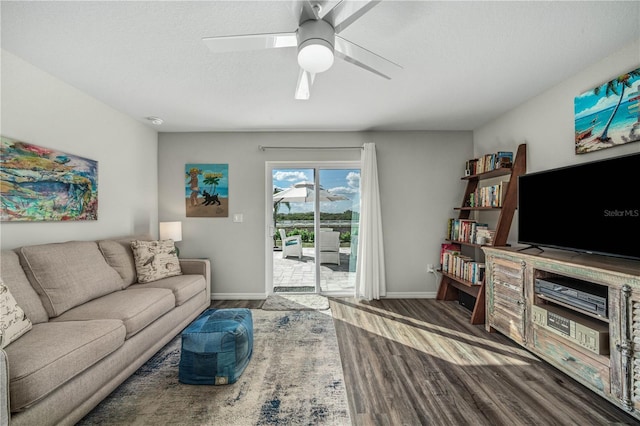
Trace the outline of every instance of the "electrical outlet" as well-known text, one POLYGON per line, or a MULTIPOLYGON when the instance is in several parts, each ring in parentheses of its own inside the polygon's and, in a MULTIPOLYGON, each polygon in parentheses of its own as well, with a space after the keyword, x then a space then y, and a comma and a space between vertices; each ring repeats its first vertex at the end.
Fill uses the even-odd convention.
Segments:
POLYGON ((427 267, 427 271, 428 273, 432 273, 435 272, 434 267, 434 265, 432 264, 428 264, 427 267))

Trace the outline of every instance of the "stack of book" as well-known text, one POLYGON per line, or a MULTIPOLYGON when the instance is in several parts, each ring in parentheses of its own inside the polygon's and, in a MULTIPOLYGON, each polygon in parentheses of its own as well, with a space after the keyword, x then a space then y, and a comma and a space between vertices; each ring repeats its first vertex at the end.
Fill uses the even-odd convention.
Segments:
POLYGON ((508 181, 502 181, 499 183, 494 185, 477 188, 473 193, 469 194, 469 198, 467 203, 467 207, 502 207, 505 195, 507 191, 508 181))
POLYGON ((482 230, 483 241, 487 239, 488 235, 487 233, 492 233, 495 231, 489 231, 487 223, 479 223, 475 220, 471 219, 462 219, 450 218, 448 221, 446 239, 453 241, 458 241, 470 244, 484 244, 480 242, 478 232, 482 230))
POLYGON ((513 159, 513 152, 507 151, 499 151, 492 154, 487 154, 479 158, 475 158, 467 161, 465 165, 465 176, 475 175, 478 174, 501 168, 508 168, 512 167, 513 159))
POLYGON ((448 265, 449 259, 452 256, 461 254, 461 248, 460 244, 450 243, 443 243, 441 246, 440 260, 440 264, 441 270, 445 271, 445 264, 448 265))
POLYGON ((462 255, 460 251, 447 249, 442 251, 442 272, 458 277, 475 285, 479 285, 483 282, 485 270, 485 264, 475 261, 469 256, 462 255))

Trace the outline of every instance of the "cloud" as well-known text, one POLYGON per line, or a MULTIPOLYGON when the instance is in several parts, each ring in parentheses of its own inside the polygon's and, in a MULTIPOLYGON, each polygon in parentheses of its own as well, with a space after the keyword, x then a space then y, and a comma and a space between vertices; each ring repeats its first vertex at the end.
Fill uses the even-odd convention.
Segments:
POLYGON ((303 172, 299 171, 278 171, 273 174, 273 179, 279 181, 291 181, 289 182, 297 181, 301 181, 307 180, 307 176, 303 172))
POLYGON ((586 98, 594 95, 593 89, 584 92, 578 96, 576 97, 579 98, 586 98))
POLYGON ((351 199, 355 198, 349 195, 359 194, 360 188, 360 174, 356 172, 351 172, 346 175, 347 186, 339 186, 330 188, 326 188, 330 193, 338 195, 343 195, 347 196, 351 199))
POLYGON ((356 172, 350 172, 346 177, 347 183, 349 187, 354 188, 359 188, 360 186, 360 173, 356 172))
POLYGON ((358 188, 339 186, 341 187, 335 187, 328 189, 329 192, 336 195, 341 194, 354 194, 359 192, 358 188))
MULTIPOLYGON (((610 96, 606 97, 603 95, 599 98, 596 104, 577 113, 576 116, 578 118, 593 114, 613 107, 616 105, 619 99, 619 95, 611 94, 610 96)), ((640 80, 632 82, 631 88, 625 88, 625 92, 623 100, 624 101, 628 100, 632 95, 632 94, 637 92, 640 88, 640 80)), ((621 91, 621 86, 617 88, 621 91)))

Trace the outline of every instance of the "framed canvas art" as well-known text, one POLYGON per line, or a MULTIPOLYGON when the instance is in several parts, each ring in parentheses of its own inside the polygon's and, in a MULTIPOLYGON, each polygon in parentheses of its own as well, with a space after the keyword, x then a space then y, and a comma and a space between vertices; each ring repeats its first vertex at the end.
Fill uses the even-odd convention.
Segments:
POLYGON ((85 158, 5 137, 0 137, 2 156, 0 164, 0 176, 1 210, 0 221, 75 221, 98 220, 98 162, 85 158))
POLYGON ((575 98, 574 103, 575 125, 575 154, 582 154, 634 142, 640 141, 640 67, 627 72, 584 93, 575 98))
POLYGON ((228 217, 229 211, 228 164, 186 164, 185 169, 186 196, 185 201, 186 217, 228 217))

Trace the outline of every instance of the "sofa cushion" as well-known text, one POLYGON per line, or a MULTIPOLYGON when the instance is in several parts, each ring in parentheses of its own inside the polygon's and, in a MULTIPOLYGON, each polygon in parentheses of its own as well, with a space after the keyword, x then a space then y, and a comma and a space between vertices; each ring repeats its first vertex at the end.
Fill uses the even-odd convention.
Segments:
POLYGON ((95 321, 69 322, 55 322, 34 324, 32 330, 6 348, 10 366, 10 399, 12 412, 23 410, 47 395, 121 346, 125 337, 125 328, 120 320, 97 320, 95 321))
POLYGON ((170 289, 174 294, 176 306, 179 306, 199 293, 207 289, 204 277, 200 275, 180 275, 162 279, 148 283, 139 283, 132 286, 129 288, 161 288, 170 289))
POLYGON ((182 273, 173 240, 149 241, 144 241, 136 240, 131 243, 135 261, 138 282, 145 283, 172 276, 179 275, 182 273))
POLYGON ((27 276, 40 297, 45 308, 50 317, 55 317, 72 308, 88 301, 124 288, 123 280, 117 272, 107 264, 96 242, 69 241, 70 242, 28 246, 19 248, 20 259, 27 276))
POLYGON ((76 307, 53 319, 50 321, 79 321, 99 319, 117 319, 123 322, 126 328, 126 340, 175 307, 175 299, 171 290, 167 289, 154 288, 140 289, 129 287, 129 288, 109 294, 76 307))
POLYGON ((133 252, 131 246, 131 242, 137 240, 151 240, 152 238, 147 235, 139 235, 141 236, 128 237, 115 239, 103 240, 98 241, 98 245, 107 263, 116 270, 123 280, 125 287, 137 282, 136 267, 133 252))
POLYGON ((24 334, 32 328, 32 323, 26 316, 22 308, 20 308, 6 285, 0 280, 0 349, 4 348, 24 334))
POLYGON ((34 324, 48 321, 48 315, 38 295, 27 278, 19 260, 18 254, 12 250, 2 250, 0 254, 0 274, 4 283, 8 287, 18 304, 24 311, 27 317, 34 324))

